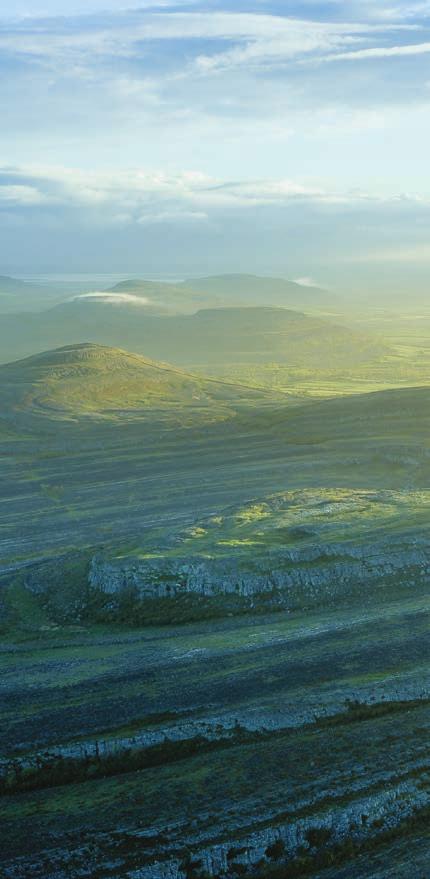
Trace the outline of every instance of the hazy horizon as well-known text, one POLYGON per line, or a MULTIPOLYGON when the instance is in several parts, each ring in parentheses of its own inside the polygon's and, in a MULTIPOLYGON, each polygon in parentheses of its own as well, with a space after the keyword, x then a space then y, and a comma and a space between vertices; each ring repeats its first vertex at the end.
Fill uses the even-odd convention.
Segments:
POLYGON ((4 120, 0 166, 0 273, 97 272, 155 275, 213 274, 233 271, 296 277, 311 276, 318 285, 349 289, 365 287, 426 290, 429 265, 430 185, 428 181, 430 4, 426 2, 296 2, 248 2, 180 0, 117 4, 20 0, 11 14, 9 5, 0 3, 1 100, 4 120))

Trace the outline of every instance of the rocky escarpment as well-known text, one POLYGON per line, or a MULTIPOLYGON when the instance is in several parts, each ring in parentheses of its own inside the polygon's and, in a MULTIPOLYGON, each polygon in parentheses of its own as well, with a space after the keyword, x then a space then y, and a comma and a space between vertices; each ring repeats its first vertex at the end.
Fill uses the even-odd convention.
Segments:
POLYGON ((246 551, 219 554, 171 552, 167 546, 165 554, 113 557, 109 554, 73 553, 27 566, 22 573, 24 584, 54 622, 113 621, 141 624, 161 624, 251 611, 283 609, 289 611, 330 606, 351 601, 383 601, 409 594, 424 594, 430 581, 430 541, 422 533, 414 537, 409 534, 372 543, 364 542, 309 543, 305 546, 283 547, 247 547, 246 551))
MULTIPOLYGON (((429 615, 427 597, 410 595, 397 601, 354 605, 315 612, 267 614, 148 629, 70 627, 36 640, 3 645, 3 656, 9 656, 9 668, 3 682, 5 723, 0 740, 8 757, 1 801, 3 825, 0 873, 9 879, 66 879, 70 876, 124 879, 231 879, 270 876, 322 875, 322 866, 338 864, 351 872, 357 855, 381 851, 395 839, 405 842, 427 824, 430 807, 429 615), (23 707, 15 721, 10 715, 10 705, 23 707)), ((176 599, 162 599, 173 607, 176 599)))
MULTIPOLYGON (((331 846, 341 846, 348 840, 359 844, 373 837, 396 828, 404 821, 428 807, 430 800, 428 791, 415 781, 407 779, 384 790, 360 796, 346 806, 319 811, 299 818, 290 818, 278 825, 274 821, 274 815, 266 819, 270 826, 257 827, 251 831, 228 841, 206 846, 203 838, 190 841, 189 849, 192 853, 189 858, 179 857, 161 860, 160 854, 140 869, 126 874, 134 879, 186 879, 192 874, 196 879, 200 877, 235 877, 240 874, 260 876, 266 865, 283 864, 287 867, 300 855, 316 855, 331 846)), ((120 879, 121 873, 117 872, 114 876, 120 879)))
POLYGON ((175 598, 186 595, 207 598, 227 596, 252 607, 259 597, 272 598, 275 603, 289 609, 323 603, 356 595, 363 595, 363 591, 390 586, 391 591, 397 586, 410 588, 427 585, 430 577, 430 542, 422 537, 397 539, 395 544, 387 541, 361 545, 342 543, 287 549, 268 549, 264 554, 249 552, 246 557, 235 555, 224 557, 173 557, 109 559, 97 554, 90 564, 89 580, 91 587, 113 598, 128 590, 134 592, 141 600, 175 598))
POLYGON ((347 804, 337 799, 334 791, 327 789, 320 802, 310 803, 305 799, 292 810, 286 809, 283 814, 265 813, 251 826, 245 813, 236 830, 237 836, 231 834, 230 815, 219 816, 218 827, 199 829, 175 821, 170 826, 125 832, 126 845, 118 832, 105 836, 95 833, 90 843, 83 834, 80 847, 67 851, 58 846, 50 850, 48 862, 45 853, 39 858, 23 858, 4 864, 4 879, 25 879, 30 875, 38 879, 66 879, 72 874, 87 879, 95 874, 116 879, 206 879, 210 877, 234 879, 239 875, 261 877, 276 866, 292 871, 288 875, 307 875, 306 867, 323 865, 325 853, 329 864, 374 840, 402 832, 402 825, 425 819, 430 804, 428 766, 422 766, 419 779, 406 776, 401 780, 382 783, 378 791, 358 784, 355 794, 347 804), (293 868, 300 864, 302 869, 295 873, 293 868))

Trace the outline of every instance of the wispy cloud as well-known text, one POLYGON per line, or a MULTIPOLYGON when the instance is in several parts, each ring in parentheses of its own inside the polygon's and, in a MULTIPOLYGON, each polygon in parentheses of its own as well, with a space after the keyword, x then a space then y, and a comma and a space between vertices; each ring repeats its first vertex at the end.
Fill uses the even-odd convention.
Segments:
POLYGON ((419 18, 425 18, 430 15, 430 4, 429 0, 424 0, 424 2, 408 3, 400 2, 389 5, 383 4, 377 6, 372 13, 373 17, 385 21, 392 21, 407 20, 419 18))
POLYGON ((430 42, 421 43, 401 45, 389 47, 375 47, 357 50, 350 52, 342 52, 326 56, 319 60, 326 61, 348 61, 387 58, 407 56, 413 56, 430 53, 430 42))
POLYGON ((89 303, 100 303, 115 306, 119 306, 124 305, 138 307, 146 307, 152 303, 148 298, 126 293, 112 293, 101 291, 95 291, 89 293, 81 294, 74 297, 72 301, 79 301, 83 300, 89 303))
POLYGON ((18 0, 14 0, 13 4, 6 0, 0 0, 0 17, 10 21, 45 20, 49 17, 70 17, 79 15, 88 17, 97 14, 110 12, 121 13, 137 10, 175 8, 187 7, 196 5, 199 0, 123 0, 72 0, 67 0, 67 11, 63 0, 18 0))
POLYGON ((14 27, 4 24, 0 31, 0 48, 20 58, 29 57, 43 65, 55 63, 69 64, 71 60, 89 65, 112 56, 125 58, 140 57, 145 50, 145 43, 157 41, 194 41, 196 45, 187 54, 196 55, 199 68, 205 70, 245 63, 255 63, 270 60, 295 58, 314 52, 326 52, 331 49, 342 49, 350 43, 366 40, 374 33, 408 30, 410 25, 387 23, 381 25, 311 21, 274 15, 227 12, 172 12, 166 13, 137 11, 113 16, 106 16, 102 21, 83 18, 76 20, 55 19, 34 23, 30 20, 14 27), (233 42, 237 45, 222 51, 201 52, 198 43, 214 44, 218 41, 233 42))
POLYGON ((249 260, 259 251, 289 250, 288 276, 307 279, 320 269, 294 255, 305 249, 330 254, 395 250, 399 242, 394 233, 397 221, 407 253, 421 245, 429 210, 428 155, 430 104, 426 59, 430 49, 430 0, 225 0, 143 0, 124 10, 118 0, 41 0, 38 16, 21 15, 40 5, 34 0, 15 0, 16 18, 0 16, 0 104, 2 111, 2 151, 0 173, 0 219, 4 254, 15 252, 23 260, 23 229, 37 259, 62 256, 102 266, 114 251, 125 255, 121 267, 140 257, 143 245, 166 258, 189 250, 198 261, 215 248, 233 260, 242 240, 249 260), (384 240, 385 226, 396 241, 384 240), (413 161, 406 159, 414 143, 413 161))
POLYGON ((301 286, 313 288, 313 287, 317 287, 319 286, 317 281, 315 281, 312 277, 306 276, 302 276, 304 277, 293 278, 294 283, 296 283, 301 286))
POLYGON ((332 189, 312 184, 286 179, 224 180, 194 171, 170 174, 140 170, 119 171, 114 169, 103 171, 83 171, 79 169, 28 166, 24 167, 0 167, 0 203, 21 212, 37 206, 48 212, 72 212, 87 223, 92 216, 99 223, 136 223, 141 225, 171 223, 202 222, 221 211, 248 210, 266 206, 281 207, 285 205, 310 203, 314 205, 340 207, 403 203, 420 205, 427 202, 422 195, 395 194, 391 196, 355 189, 348 190, 332 189))

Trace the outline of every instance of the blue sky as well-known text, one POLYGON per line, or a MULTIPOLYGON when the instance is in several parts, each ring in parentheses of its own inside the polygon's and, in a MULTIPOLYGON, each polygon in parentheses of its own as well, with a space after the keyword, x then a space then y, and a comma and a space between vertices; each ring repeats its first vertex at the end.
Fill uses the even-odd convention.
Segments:
POLYGON ((29 1, 0 2, 0 104, 2 124, 0 155, 0 270, 42 270, 173 271, 185 269, 282 271, 286 275, 315 274, 325 283, 343 284, 352 274, 366 283, 414 276, 421 284, 430 265, 430 176, 427 171, 430 142, 430 2, 385 2, 344 0, 287 2, 194 2, 190 0, 131 4, 110 0, 29 1))

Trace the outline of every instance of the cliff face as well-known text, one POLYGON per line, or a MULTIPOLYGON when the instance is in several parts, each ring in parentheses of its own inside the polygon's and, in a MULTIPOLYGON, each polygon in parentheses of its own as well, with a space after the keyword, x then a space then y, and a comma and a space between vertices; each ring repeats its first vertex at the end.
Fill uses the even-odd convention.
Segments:
POLYGON ((395 580, 396 584, 414 586, 426 584, 430 575, 430 543, 423 538, 397 538, 395 545, 387 541, 362 546, 343 544, 309 546, 303 549, 275 550, 243 560, 237 556, 218 558, 191 557, 138 559, 133 557, 111 560, 97 554, 90 563, 89 580, 91 587, 113 596, 131 588, 137 592, 140 599, 171 598, 187 594, 203 597, 232 596, 252 602, 254 597, 272 594, 283 607, 290 608, 351 596, 373 585, 380 587, 395 580))
POLYGON ((102 865, 103 874, 116 879, 233 879, 241 875, 257 877, 276 867, 280 870, 295 865, 294 859, 303 855, 314 859, 314 868, 326 850, 342 851, 342 845, 365 845, 381 836, 400 831, 404 822, 425 815, 430 801, 428 788, 414 778, 396 781, 389 779, 380 782, 379 791, 361 790, 358 784, 349 802, 339 804, 329 787, 321 803, 313 803, 314 812, 297 817, 299 812, 306 813, 311 805, 305 801, 296 805, 298 811, 286 809, 282 816, 275 813, 261 813, 253 828, 249 827, 247 816, 243 815, 232 835, 229 816, 219 815, 217 827, 200 831, 177 821, 164 830, 136 830, 127 834, 129 850, 139 850, 138 865, 127 863, 127 854, 115 847, 115 833, 110 840, 96 832, 90 846, 81 845, 71 851, 57 847, 51 850, 49 859, 38 856, 5 863, 2 875, 7 879, 24 879, 31 875, 40 879, 68 879, 71 862, 83 879, 94 876, 93 867, 102 865), (327 809, 327 798, 332 805, 327 809))

